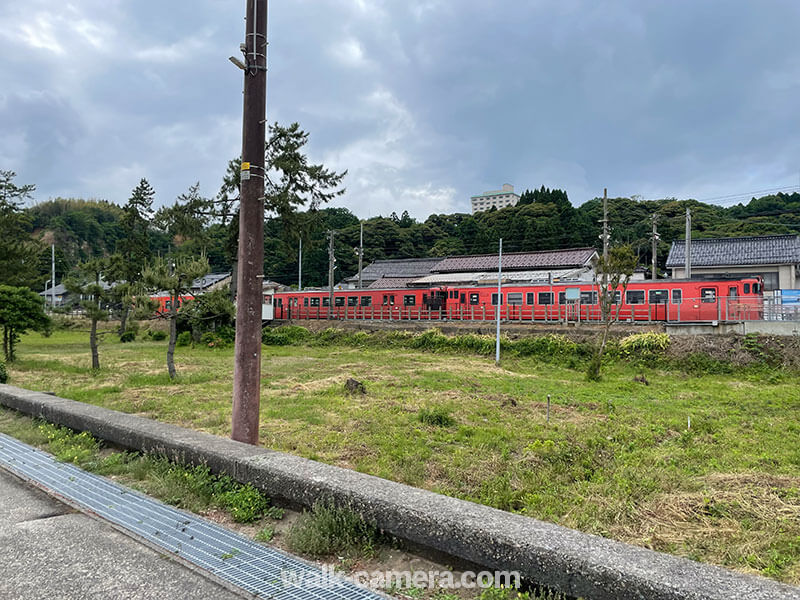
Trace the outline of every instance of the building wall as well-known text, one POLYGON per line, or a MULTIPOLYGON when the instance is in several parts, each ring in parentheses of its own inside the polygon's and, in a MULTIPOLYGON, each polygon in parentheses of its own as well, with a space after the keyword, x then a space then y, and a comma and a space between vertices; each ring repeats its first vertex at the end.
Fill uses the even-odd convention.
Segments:
MULTIPOLYGON (((796 273, 796 269, 794 265, 753 265, 751 266, 732 266, 710 267, 692 267, 692 275, 717 275, 726 276, 749 275, 759 275, 764 276, 773 273, 777 273, 778 284, 775 286, 765 285, 765 289, 769 291, 772 289, 796 289, 798 284, 796 273)), ((685 271, 684 267, 671 268, 673 278, 680 279, 685 277, 685 271)))
POLYGON ((515 193, 513 185, 508 184, 504 184, 500 190, 487 191, 480 195, 471 197, 471 206, 472 214, 488 210, 493 207, 499 208, 498 209, 516 205, 521 197, 515 193))

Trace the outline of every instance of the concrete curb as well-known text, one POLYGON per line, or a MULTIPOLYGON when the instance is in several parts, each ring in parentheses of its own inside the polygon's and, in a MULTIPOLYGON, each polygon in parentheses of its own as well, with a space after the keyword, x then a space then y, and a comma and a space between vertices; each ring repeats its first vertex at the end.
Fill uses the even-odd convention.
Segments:
POLYGON ((274 498, 306 507, 323 498, 347 505, 386 532, 426 548, 442 552, 493 570, 517 570, 526 578, 576 597, 581 596, 593 600, 639 599, 644 600, 800 600, 800 589, 755 576, 750 576, 629 545, 356 472, 107 409, 0 384, 0 405, 80 431, 89 431, 97 437, 131 449, 159 453, 194 464, 207 464, 212 470, 255 485, 274 498))

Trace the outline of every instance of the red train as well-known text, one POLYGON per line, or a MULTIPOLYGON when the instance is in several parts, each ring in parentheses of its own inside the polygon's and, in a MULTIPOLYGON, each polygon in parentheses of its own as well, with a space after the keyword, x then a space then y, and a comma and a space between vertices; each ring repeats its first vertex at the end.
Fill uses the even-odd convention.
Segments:
MULTIPOLYGON (((150 299, 158 303, 157 313, 166 313, 170 312, 172 303, 172 296, 166 293, 151 295, 150 299)), ((178 296, 177 307, 179 310, 183 304, 188 301, 194 299, 194 295, 189 294, 185 295, 178 296)))
MULTIPOLYGON (((497 286, 444 286, 429 288, 335 290, 331 307, 329 290, 316 290, 279 292, 274 295, 274 315, 276 319, 326 319, 426 320, 430 319, 469 320, 492 320, 496 318, 497 286)), ((611 312, 622 321, 696 322, 757 320, 763 318, 763 292, 761 278, 754 277, 741 279, 636 281, 629 284, 622 297, 621 290, 615 291, 615 303, 611 312)), ((528 321, 600 321, 601 315, 597 285, 589 282, 563 282, 550 285, 503 285, 500 303, 501 320, 528 321)))

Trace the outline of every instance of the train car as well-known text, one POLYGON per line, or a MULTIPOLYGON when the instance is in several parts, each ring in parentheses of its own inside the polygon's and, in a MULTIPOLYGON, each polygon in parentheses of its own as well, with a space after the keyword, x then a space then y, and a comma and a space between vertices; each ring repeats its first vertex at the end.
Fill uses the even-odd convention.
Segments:
MULTIPOLYGON (((154 301, 158 304, 156 311, 158 313, 169 313, 172 307, 172 296, 167 293, 159 293, 150 296, 150 299, 154 301)), ((175 307, 178 309, 186 302, 195 299, 193 295, 188 294, 179 296, 175 307)))
MULTIPOLYGON (((434 319, 465 320, 491 320, 496 318, 497 288, 492 286, 447 286, 432 288, 334 290, 332 308, 329 290, 313 290, 276 293, 274 299, 275 319, 327 319, 425 320, 434 319)), ((664 280, 631 282, 622 294, 621 288, 616 291, 611 315, 623 321, 709 322, 754 320, 763 318, 763 292, 760 277, 738 279, 702 280, 664 280)), ((599 298, 599 285, 589 282, 574 282, 549 285, 502 285, 500 304, 500 316, 502 320, 576 322, 601 320, 602 314, 599 298)))

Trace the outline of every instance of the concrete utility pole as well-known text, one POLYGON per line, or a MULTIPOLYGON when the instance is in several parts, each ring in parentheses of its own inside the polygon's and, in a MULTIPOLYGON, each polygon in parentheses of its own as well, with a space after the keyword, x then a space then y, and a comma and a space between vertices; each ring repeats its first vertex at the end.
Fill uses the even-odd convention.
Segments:
POLYGON ((691 279, 691 213, 689 208, 687 206, 686 212, 685 255, 685 279, 691 279))
POLYGON ((302 291, 302 237, 299 241, 298 267, 298 291, 302 291))
POLYGON ((500 312, 502 301, 502 238, 500 238, 499 243, 498 268, 498 285, 496 309, 496 365, 500 365, 500 312))
POLYGON ((360 241, 358 255, 359 255, 358 272, 358 288, 362 290, 362 277, 363 255, 363 221, 360 225, 360 241))
POLYGON ((652 246, 651 250, 652 254, 652 269, 651 278, 655 281, 657 278, 657 243, 660 238, 659 234, 657 232, 657 223, 658 217, 657 213, 653 213, 652 218, 652 246))
POLYGON ((264 206, 266 95, 267 0, 247 0, 245 44, 241 46, 245 62, 230 59, 244 70, 243 128, 242 140, 239 239, 238 250, 235 352, 232 421, 232 439, 257 445, 259 422, 261 358, 261 317, 264 245, 263 238, 264 206))
POLYGON ((330 318, 333 306, 334 267, 335 266, 334 241, 335 231, 329 230, 327 235, 329 239, 329 271, 328 275, 329 295, 329 303, 328 318, 330 318))

